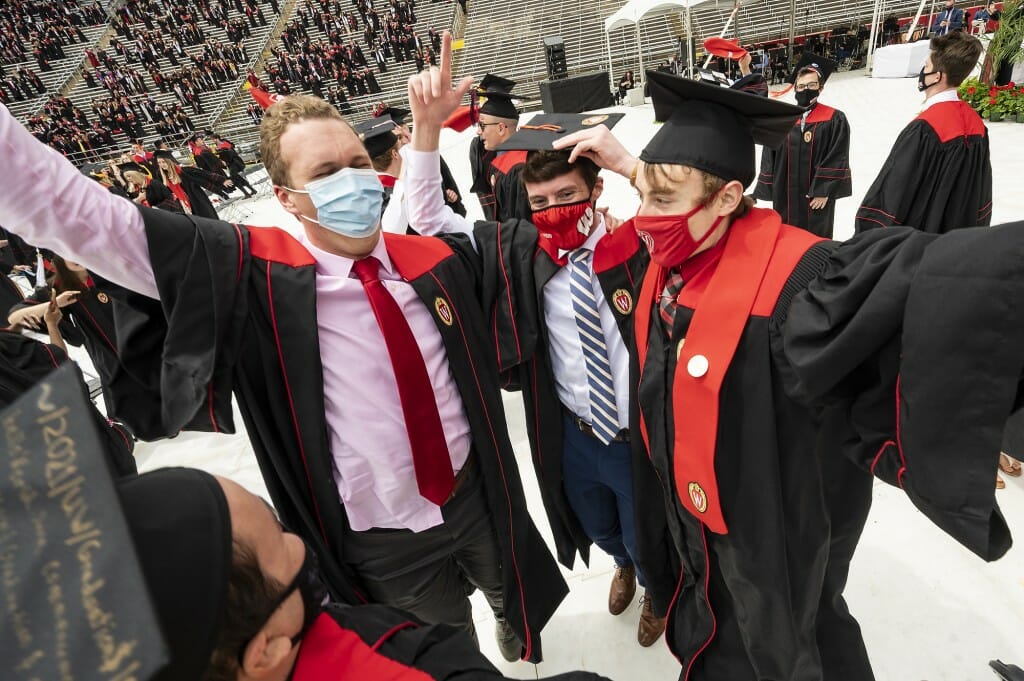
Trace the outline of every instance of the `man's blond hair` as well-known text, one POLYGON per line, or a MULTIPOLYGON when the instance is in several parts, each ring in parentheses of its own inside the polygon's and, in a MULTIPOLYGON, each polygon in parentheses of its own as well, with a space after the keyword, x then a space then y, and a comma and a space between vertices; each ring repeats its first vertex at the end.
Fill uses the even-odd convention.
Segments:
POLYGON ((281 158, 280 140, 289 125, 305 120, 326 119, 336 119, 347 123, 334 106, 322 99, 309 95, 296 95, 283 98, 266 110, 264 117, 260 125, 260 155, 272 183, 278 186, 286 186, 290 184, 288 169, 281 158))

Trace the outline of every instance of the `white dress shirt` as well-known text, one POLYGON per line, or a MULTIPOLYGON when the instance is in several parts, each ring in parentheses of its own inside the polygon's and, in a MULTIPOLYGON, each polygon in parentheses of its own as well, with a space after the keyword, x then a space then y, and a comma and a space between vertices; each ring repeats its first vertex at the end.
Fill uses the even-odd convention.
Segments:
POLYGON ((922 113, 932 106, 939 103, 946 102, 954 102, 959 100, 957 89, 953 88, 953 89, 944 90, 926 99, 921 111, 922 113))
MULTIPOLYGON (((549 353, 558 396, 563 405, 586 422, 591 423, 589 388, 584 355, 571 302, 569 269, 563 266, 545 285, 543 293, 544 313, 548 334, 549 353)), ((411 226, 421 234, 460 233, 472 236, 473 224, 470 220, 453 212, 441 199, 440 153, 416 151, 410 148, 405 158, 403 174, 406 186, 406 203, 411 226)), ((595 275, 591 281, 598 305, 602 328, 612 370, 620 428, 626 427, 628 420, 628 352, 611 309, 595 275)), ((598 212, 595 227, 581 248, 592 250, 607 233, 602 215, 598 212)))

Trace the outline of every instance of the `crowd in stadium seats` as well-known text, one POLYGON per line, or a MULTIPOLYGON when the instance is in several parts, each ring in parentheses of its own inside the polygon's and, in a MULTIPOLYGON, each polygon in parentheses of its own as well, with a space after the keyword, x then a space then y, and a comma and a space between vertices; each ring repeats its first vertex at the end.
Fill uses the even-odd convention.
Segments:
POLYGON ((389 0, 386 10, 380 11, 369 0, 354 0, 355 10, 344 9, 339 0, 316 0, 297 8, 295 15, 281 35, 281 47, 272 49, 275 60, 266 70, 270 89, 284 96, 298 90, 307 90, 347 111, 349 99, 376 94, 382 92, 376 73, 387 73, 389 62, 398 64, 415 63, 417 71, 436 63, 440 45, 440 32, 429 26, 426 40, 416 33, 415 0, 389 0))
POLYGON ((77 0, 47 0, 40 2, 25 0, 11 0, 0 4, 0 63, 16 64, 34 57, 41 71, 50 70, 49 61, 64 58, 64 46, 88 41, 82 28, 104 23, 107 17, 98 4, 81 5, 77 0))

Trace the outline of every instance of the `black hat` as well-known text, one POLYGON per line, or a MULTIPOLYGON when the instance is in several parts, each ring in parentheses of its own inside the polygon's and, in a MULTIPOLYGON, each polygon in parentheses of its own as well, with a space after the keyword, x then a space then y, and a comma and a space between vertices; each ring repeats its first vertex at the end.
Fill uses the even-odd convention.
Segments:
POLYGON ((484 100, 479 109, 479 113, 491 115, 502 118, 513 119, 518 119, 519 113, 512 100, 522 98, 512 95, 511 91, 516 83, 508 79, 491 74, 486 74, 475 90, 477 97, 484 100))
POLYGON ((603 114, 588 114, 538 114, 531 119, 528 124, 521 125, 513 135, 495 149, 496 151, 519 150, 552 150, 554 141, 579 131, 602 124, 610 128, 614 127, 625 115, 617 113, 603 114))
POLYGON ((149 168, 134 161, 128 161, 130 162, 119 163, 118 167, 121 173, 132 171, 138 172, 151 177, 152 174, 149 168))
MULTIPOLYGON (((96 429, 84 382, 76 365, 70 361, 21 394, 0 415, 4 425, 4 455, 0 457, 0 517, 5 522, 0 541, 5 577, 0 582, 0 599, 4 604, 4 625, 0 630, 0 649, 5 679, 61 679, 64 664, 84 679, 114 678, 169 679, 155 675, 168 658, 161 624, 147 586, 146 575, 115 491, 107 458, 96 429)), ((169 554, 186 548, 192 537, 179 537, 181 544, 165 549, 169 554)), ((190 626, 202 625, 203 612, 198 612, 190 626)), ((170 572, 170 581, 178 583, 183 577, 170 572)))
POLYGON ((371 158, 375 158, 391 149, 398 143, 398 139, 394 132, 395 124, 389 116, 379 118, 372 118, 357 125, 356 130, 367 151, 371 158))
POLYGON ((661 72, 648 70, 647 74, 656 120, 665 123, 648 143, 639 158, 646 163, 665 163, 691 166, 728 181, 737 180, 748 186, 755 177, 755 143, 771 146, 780 144, 804 110, 799 107, 772 99, 692 80, 661 72))
POLYGON ((170 150, 158 150, 154 152, 154 157, 157 159, 164 159, 169 160, 178 165, 179 161, 170 150))
POLYGON ((800 70, 804 68, 811 68, 818 72, 819 76, 820 84, 824 85, 828 78, 838 68, 838 63, 832 59, 809 52, 804 52, 793 71, 789 79, 789 83, 795 83, 800 70))
POLYGON ((397 125, 402 125, 411 113, 410 110, 397 107, 386 106, 374 113, 374 118, 390 119, 397 125))

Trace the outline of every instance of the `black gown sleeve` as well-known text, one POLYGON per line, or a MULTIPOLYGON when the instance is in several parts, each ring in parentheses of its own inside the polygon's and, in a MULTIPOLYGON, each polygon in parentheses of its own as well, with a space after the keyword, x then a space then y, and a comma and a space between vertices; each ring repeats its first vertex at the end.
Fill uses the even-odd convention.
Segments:
POLYGON ((132 399, 122 399, 125 408, 117 414, 140 438, 148 440, 174 435, 182 429, 234 433, 231 401, 232 375, 247 316, 248 239, 246 230, 224 222, 145 208, 142 209, 159 301, 123 289, 113 294, 118 353, 124 367, 135 378, 132 399))
POLYGON ((826 197, 832 200, 852 196, 852 182, 849 162, 850 126, 844 114, 837 109, 828 123, 828 135, 818 137, 818 146, 824 141, 824 150, 819 146, 816 152, 820 153, 814 161, 814 172, 808 193, 810 197, 826 197))
POLYGON ((971 229, 939 237, 908 228, 871 231, 838 246, 816 246, 831 249, 818 270, 773 319, 772 349, 788 392, 802 403, 846 412, 843 453, 877 477, 904 490, 910 500, 939 527, 987 561, 1000 557, 1010 546, 1009 532, 995 502, 993 482, 1003 427, 1014 406, 1024 358, 1024 310, 1011 310, 1024 293, 1024 276, 1018 270, 1024 253, 1024 233, 1017 224, 991 230, 971 229))
POLYGON ((904 224, 913 202, 919 199, 919 179, 922 175, 922 169, 927 167, 927 161, 922 155, 929 144, 936 144, 933 131, 928 125, 920 121, 915 121, 906 127, 899 135, 890 153, 878 175, 866 194, 855 218, 855 229, 857 233, 872 229, 904 224))
POLYGON ((773 201, 773 194, 776 168, 775 170, 776 149, 763 145, 760 169, 753 197, 758 200, 769 201, 773 201))

